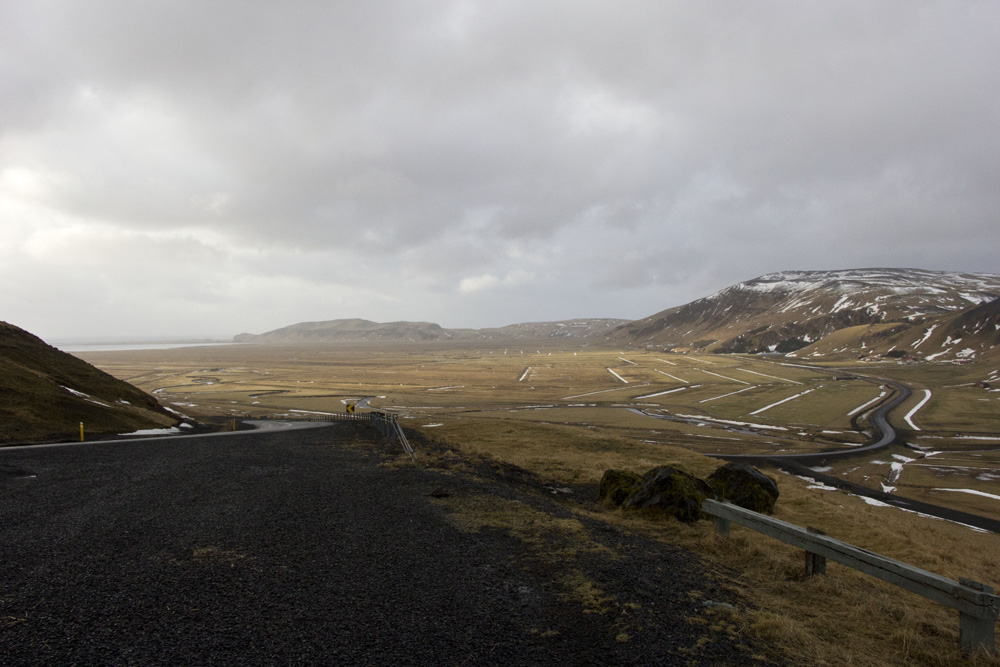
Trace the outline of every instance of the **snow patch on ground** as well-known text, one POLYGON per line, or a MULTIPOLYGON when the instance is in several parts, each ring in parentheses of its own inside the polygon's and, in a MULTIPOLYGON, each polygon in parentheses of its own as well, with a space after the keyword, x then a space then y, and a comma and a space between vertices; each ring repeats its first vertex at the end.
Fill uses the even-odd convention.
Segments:
POLYGON ((796 399, 809 393, 815 390, 817 388, 812 388, 800 393, 776 402, 764 407, 750 413, 752 415, 756 415, 777 406, 789 401, 796 399))
POLYGON ((623 378, 613 370, 610 368, 606 368, 607 371, 623 383, 628 384, 628 381, 623 378))
POLYGON ((934 324, 929 327, 926 331, 924 336, 917 342, 913 345, 913 349, 917 348, 925 342, 931 335, 934 330, 938 325, 934 324))
POLYGON ((181 432, 178 427, 168 427, 170 428, 150 429, 143 429, 128 433, 118 434, 124 436, 147 436, 170 435, 177 434, 181 432))
POLYGON ((601 390, 565 397, 560 400, 568 400, 597 394, 610 392, 617 391, 621 391, 626 388, 618 388, 601 390))
POLYGON ((634 397, 637 399, 643 399, 660 396, 677 392, 685 390, 692 387, 686 386, 673 389, 646 395, 634 397))
POLYGON ((869 406, 875 403, 885 396, 887 392, 883 389, 878 396, 851 411, 852 412, 847 413, 848 416, 853 416, 857 414, 869 406))
POLYGON ((1000 495, 992 494, 976 490, 970 489, 944 488, 935 488, 934 491, 938 491, 957 492, 970 494, 993 499, 1000 500, 1000 495))
POLYGON ((736 379, 724 376, 713 372, 699 368, 695 369, 707 374, 715 376, 725 380, 735 382, 746 385, 750 385, 751 383, 736 379))
POLYGON ((757 388, 757 385, 751 385, 753 386, 746 387, 736 391, 706 399, 699 401, 699 403, 711 402, 716 400, 730 396, 746 391, 757 388))
POLYGON ((74 395, 87 401, 105 408, 112 408, 113 406, 94 398, 83 392, 64 386, 59 385, 64 389, 74 395))
POLYGON ((812 478, 804 476, 796 475, 796 477, 810 483, 806 488, 811 489, 823 490, 830 491, 837 491, 838 489, 834 487, 823 484, 812 478))
MULTIPOLYGON (((872 506, 883 507, 894 507, 894 506, 879 500, 865 496, 854 496, 859 498, 867 504, 872 506)), ((848 495, 854 495, 853 493, 848 495)))
POLYGON ((748 369, 738 368, 739 371, 753 374, 794 384, 800 385, 804 383, 784 378, 765 374, 754 371, 748 369))
POLYGON ((913 430, 920 431, 921 429, 915 425, 911 419, 929 400, 932 394, 930 390, 924 390, 925 394, 924 398, 903 418, 910 425, 913 430))
POLYGON ((757 424, 753 423, 720 419, 703 416, 678 414, 677 416, 688 419, 694 419, 701 420, 707 423, 720 423, 729 425, 744 426, 752 428, 763 429, 787 431, 787 428, 778 426, 757 424))

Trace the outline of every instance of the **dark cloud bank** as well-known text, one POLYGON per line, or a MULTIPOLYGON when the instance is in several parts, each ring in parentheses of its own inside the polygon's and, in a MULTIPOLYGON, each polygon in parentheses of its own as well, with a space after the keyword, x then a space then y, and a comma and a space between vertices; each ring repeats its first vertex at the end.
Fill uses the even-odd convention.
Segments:
POLYGON ((1 318, 48 336, 228 334, 264 330, 299 321, 348 317, 433 320, 448 326, 496 326, 521 321, 593 316, 638 318, 773 270, 889 266, 996 273, 1000 187, 1000 57, 1000 5, 987 2, 898 2, 875 3, 526 3, 5 2, 0 8, 0 240, 1 318))

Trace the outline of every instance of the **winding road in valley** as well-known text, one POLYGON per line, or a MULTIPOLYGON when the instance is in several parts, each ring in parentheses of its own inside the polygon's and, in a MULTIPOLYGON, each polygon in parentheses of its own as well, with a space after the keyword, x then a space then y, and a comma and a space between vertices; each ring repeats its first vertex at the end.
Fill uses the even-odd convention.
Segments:
MULTIPOLYGON (((972 514, 879 491, 833 476, 819 473, 813 468, 829 462, 871 453, 888 447, 896 442, 898 434, 889 422, 889 414, 912 396, 912 389, 901 382, 884 378, 858 375, 860 379, 890 388, 892 393, 881 398, 875 407, 852 418, 852 424, 858 431, 857 421, 864 414, 869 414, 868 421, 874 433, 874 440, 866 445, 844 449, 798 454, 765 455, 711 454, 714 458, 729 461, 776 467, 793 474, 813 479, 820 483, 889 505, 986 530, 1000 534, 1000 520, 972 514)), ((655 418, 704 424, 703 420, 653 414, 634 408, 629 409, 634 412, 655 418)), ((739 426, 726 426, 727 431, 740 432, 739 426)))
MULTIPOLYGON (((846 458, 882 449, 894 443, 898 434, 888 421, 888 414, 908 399, 912 394, 912 390, 907 386, 897 381, 869 376, 857 376, 866 381, 892 388, 893 393, 883 398, 871 412, 869 422, 878 436, 877 440, 867 445, 847 449, 797 454, 769 455, 750 455, 720 454, 715 457, 732 461, 763 462, 789 462, 803 464, 818 464, 833 460, 846 458)), ((852 418, 852 424, 856 427, 858 416, 852 418)))
MULTIPOLYGON (((883 398, 870 413, 869 422, 878 437, 870 444, 850 449, 787 455, 740 455, 722 454, 713 456, 728 461, 736 461, 775 466, 797 475, 811 478, 823 484, 903 509, 967 525, 1000 534, 1000 520, 994 519, 931 504, 876 490, 833 476, 820 473, 810 467, 833 461, 881 450, 891 445, 896 441, 898 434, 888 421, 889 414, 910 398, 913 389, 897 381, 869 376, 857 376, 864 380, 892 388, 892 394, 883 398)), ((851 419, 855 427, 860 414, 851 419)))

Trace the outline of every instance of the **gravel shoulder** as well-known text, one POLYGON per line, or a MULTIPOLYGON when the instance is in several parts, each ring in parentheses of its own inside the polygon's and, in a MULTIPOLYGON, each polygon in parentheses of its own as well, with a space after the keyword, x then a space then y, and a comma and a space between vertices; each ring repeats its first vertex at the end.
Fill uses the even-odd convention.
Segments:
POLYGON ((525 471, 479 462, 413 467, 362 425, 343 423, 323 428, 0 451, 0 655, 4 664, 194 664, 604 665, 762 665, 762 648, 740 634, 727 605, 738 604, 697 557, 587 518, 556 499, 525 471))

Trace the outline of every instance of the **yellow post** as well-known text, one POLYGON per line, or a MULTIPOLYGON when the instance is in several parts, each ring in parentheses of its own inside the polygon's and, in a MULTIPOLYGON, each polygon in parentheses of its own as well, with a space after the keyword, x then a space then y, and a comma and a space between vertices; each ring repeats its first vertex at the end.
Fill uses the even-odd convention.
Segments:
POLYGON ((83 442, 84 440, 84 423, 80 421, 80 441, 83 442))
POLYGON ((232 430, 235 431, 236 431, 236 427, 235 418, 233 418, 232 421, 232 430))

